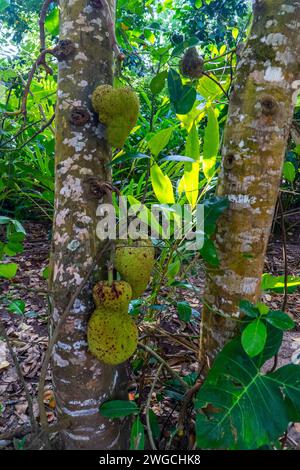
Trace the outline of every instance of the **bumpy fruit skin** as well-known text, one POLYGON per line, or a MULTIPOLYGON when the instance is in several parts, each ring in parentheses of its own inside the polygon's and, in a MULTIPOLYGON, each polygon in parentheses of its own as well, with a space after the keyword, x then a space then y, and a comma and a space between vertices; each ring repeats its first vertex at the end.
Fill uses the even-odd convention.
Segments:
POLYGON ((140 297, 145 290, 149 282, 155 259, 154 257, 155 253, 151 240, 146 239, 144 240, 139 240, 135 241, 129 240, 118 240, 116 244, 114 263, 116 269, 124 280, 130 284, 132 289, 132 299, 140 297))
POLYGON ((193 79, 199 79, 203 74, 203 68, 204 62, 202 57, 198 53, 196 47, 191 47, 187 49, 180 63, 180 70, 183 76, 189 77, 193 79))
POLYGON ((93 313, 88 323, 87 337, 90 352, 99 360, 107 364, 116 365, 126 361, 135 351, 137 347, 138 335, 138 330, 133 320, 128 314, 128 306, 132 293, 130 285, 124 281, 116 281, 109 285, 107 281, 103 281, 96 284, 93 289, 93 293, 96 309, 93 313))
POLYGON ((99 85, 94 91, 92 97, 92 104, 94 109, 99 115, 99 121, 103 123, 106 127, 106 136, 110 145, 117 148, 122 148, 133 127, 135 126, 139 112, 139 100, 137 95, 128 87, 114 89, 111 85, 99 85))

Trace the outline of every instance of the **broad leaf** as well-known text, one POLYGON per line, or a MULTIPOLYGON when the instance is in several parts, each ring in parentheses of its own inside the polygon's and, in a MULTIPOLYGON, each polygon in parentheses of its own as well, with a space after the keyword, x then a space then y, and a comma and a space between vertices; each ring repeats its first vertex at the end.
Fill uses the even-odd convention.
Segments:
POLYGON ((247 300, 241 300, 239 306, 240 310, 246 315, 252 318, 255 318, 259 316, 259 312, 257 308, 250 302, 247 300))
POLYGON ((205 261, 212 266, 215 267, 219 266, 219 260, 216 248, 214 242, 211 240, 206 238, 204 242, 204 244, 200 251, 201 255, 204 260, 205 261))
POLYGON ((196 99, 196 90, 192 87, 188 85, 182 85, 181 76, 174 70, 170 68, 168 75, 168 85, 170 100, 174 107, 177 114, 183 115, 188 113, 192 109, 196 99))
POLYGON ((164 175, 160 167, 153 160, 152 162, 150 172, 152 186, 155 194, 158 200, 162 204, 174 204, 175 202, 173 189, 172 184, 170 178, 166 175, 164 175))
MULTIPOLYGON (((274 276, 270 274, 266 273, 262 276, 261 290, 271 290, 278 293, 283 293, 284 291, 284 287, 285 283, 284 280, 284 276, 274 276)), ((300 284, 300 277, 294 276, 288 276, 287 288, 288 292, 288 293, 292 293, 297 289, 300 284)))
POLYGON ((10 263, 6 264, 0 263, 0 277, 5 277, 3 278, 9 279, 13 278, 16 274, 17 273, 18 265, 14 263, 10 263))
POLYGON ((285 366, 274 372, 265 375, 260 371, 256 361, 250 358, 244 351, 238 338, 227 344, 217 357, 209 373, 196 398, 196 409, 198 409, 196 422, 197 444, 198 448, 257 449, 275 441, 286 431, 289 421, 299 421, 300 415, 300 366, 292 364, 285 366), (200 410, 204 408, 205 414, 200 410))
POLYGON ((163 89, 165 85, 166 80, 168 75, 168 71, 164 71, 159 73, 154 77, 153 77, 150 83, 150 89, 153 94, 157 94, 161 92, 163 89))
POLYGON ((241 342, 243 347, 246 352, 250 357, 254 357, 261 353, 264 349, 267 337, 267 330, 265 324, 261 320, 257 319, 248 324, 246 328, 243 331, 241 338, 241 342))
POLYGON ((190 321, 192 313, 192 309, 189 303, 185 301, 181 301, 177 303, 177 308, 178 316, 181 321, 188 322, 190 321))
POLYGON ((7 8, 10 4, 10 0, 0 0, 0 12, 7 8))
POLYGON ((99 411, 102 416, 109 418, 118 418, 127 416, 138 413, 139 409, 136 403, 132 401, 122 400, 114 400, 105 402, 99 407, 99 411))
POLYGON ((208 122, 205 130, 203 152, 203 171, 205 175, 208 179, 212 177, 215 171, 216 158, 218 153, 219 147, 219 126, 215 111, 212 107, 208 107, 207 112, 208 122))
POLYGON ((144 450, 145 442, 145 436, 144 427, 139 417, 137 417, 134 422, 131 429, 130 446, 130 450, 144 450))
POLYGON ((9 304, 8 309, 8 310, 17 314, 21 315, 24 313, 25 309, 25 302, 22 300, 15 300, 9 304))
POLYGON ((295 167, 292 162, 286 161, 283 166, 283 175, 286 180, 290 182, 293 182, 295 179, 296 175, 296 171, 295 167))
POLYGON ((169 127, 171 128, 164 129, 155 134, 148 142, 148 146, 153 156, 156 157, 167 145, 169 141, 173 131, 173 127, 169 127))
POLYGON ((59 33, 59 9, 60 8, 56 7, 47 15, 45 22, 45 27, 48 32, 53 36, 57 36, 59 33))
POLYGON ((270 311, 266 317, 266 321, 267 321, 272 325, 277 328, 281 330, 288 330, 294 328, 295 324, 294 322, 288 315, 281 311, 277 311, 273 310, 275 311, 270 311))

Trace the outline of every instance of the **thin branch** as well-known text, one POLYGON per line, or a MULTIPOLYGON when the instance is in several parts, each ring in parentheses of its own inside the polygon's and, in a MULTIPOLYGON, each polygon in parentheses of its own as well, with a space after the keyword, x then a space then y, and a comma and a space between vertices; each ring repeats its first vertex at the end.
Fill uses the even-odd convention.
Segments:
POLYGON ((34 416, 33 405, 32 399, 23 375, 22 370, 17 357, 16 353, 15 353, 5 329, 4 323, 0 320, 0 335, 3 336, 5 340, 8 347, 9 352, 13 360, 16 371, 25 392, 26 397, 28 405, 28 409, 32 430, 36 431, 38 426, 36 420, 34 416))
POLYGON ((51 125, 55 118, 55 114, 53 114, 51 118, 37 131, 26 141, 19 147, 17 148, 11 149, 13 148, 0 148, 0 151, 13 152, 18 151, 24 148, 29 143, 33 140, 47 128, 51 125))
POLYGON ((45 21, 48 9, 50 5, 54 0, 45 0, 42 6, 40 13, 39 21, 40 39, 40 50, 41 52, 44 51, 45 47, 45 21))
POLYGON ((157 371, 153 380, 151 388, 149 392, 147 400, 145 409, 146 421, 147 431, 151 448, 153 450, 157 450, 153 437, 151 427, 150 420, 150 416, 149 411, 150 413, 151 400, 152 396, 161 371, 165 364, 161 363, 157 371))
POLYGON ((142 343, 143 342, 138 342, 138 346, 148 352, 160 362, 170 373, 172 375, 176 378, 185 389, 189 388, 188 384, 181 378, 179 374, 176 373, 164 359, 151 348, 147 345, 142 343))
POLYGON ((223 86, 222 87, 221 83, 214 79, 209 73, 203 72, 203 76, 204 75, 211 80, 216 84, 217 84, 228 99, 229 99, 229 95, 228 94, 225 90, 223 86))

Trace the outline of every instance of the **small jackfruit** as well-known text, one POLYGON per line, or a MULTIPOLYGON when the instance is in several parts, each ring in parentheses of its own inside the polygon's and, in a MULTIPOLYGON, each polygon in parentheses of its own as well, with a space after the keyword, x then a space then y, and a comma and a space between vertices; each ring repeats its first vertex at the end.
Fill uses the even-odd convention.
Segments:
POLYGON ((94 109, 99 115, 99 121, 106 126, 106 136, 110 145, 117 148, 122 148, 132 129, 135 126, 139 112, 139 99, 135 92, 128 87, 120 88, 116 88, 116 89, 109 85, 99 85, 94 91, 92 95, 92 104, 94 109))
POLYGON ((99 360, 107 364, 116 365, 126 361, 135 351, 137 347, 138 335, 138 330, 133 320, 128 314, 128 307, 132 293, 130 285, 124 281, 114 281, 111 285, 106 281, 101 281, 94 286, 93 291, 93 295, 96 308, 88 322, 87 336, 89 349, 92 354, 99 360))
POLYGON ((132 289, 132 298, 134 299, 140 297, 145 290, 149 282, 151 273, 154 265, 154 257, 155 251, 151 240, 147 239, 143 240, 118 240, 116 244, 114 259, 114 266, 124 280, 130 284, 132 289))
POLYGON ((193 79, 199 79, 203 74, 203 68, 204 62, 202 57, 198 53, 196 47, 191 47, 186 50, 184 55, 181 60, 180 65, 180 70, 183 76, 189 77, 193 79))

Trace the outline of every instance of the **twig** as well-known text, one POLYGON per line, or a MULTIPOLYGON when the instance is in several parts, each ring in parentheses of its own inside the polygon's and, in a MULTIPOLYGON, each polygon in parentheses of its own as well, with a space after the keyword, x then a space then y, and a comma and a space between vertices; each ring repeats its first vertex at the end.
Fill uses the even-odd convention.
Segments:
POLYGON ((161 371, 165 364, 161 363, 157 371, 153 380, 151 388, 149 392, 145 408, 146 420, 147 431, 151 448, 153 450, 157 450, 153 437, 151 428, 149 410, 150 412, 151 400, 152 396, 161 371))
POLYGON ((100 257, 104 251, 108 249, 110 242, 105 243, 94 260, 87 272, 83 280, 80 284, 75 290, 70 299, 55 328, 47 349, 45 354, 45 358, 41 368, 40 377, 38 387, 38 400, 40 416, 40 420, 42 429, 47 431, 49 428, 44 402, 44 394, 45 382, 48 366, 50 361, 53 348, 56 342, 59 335, 61 329, 67 318, 76 299, 87 282, 95 267, 100 257))
POLYGON ((45 48, 45 21, 48 9, 50 5, 54 0, 45 0, 42 6, 40 13, 39 21, 40 39, 40 51, 42 52, 45 48))
POLYGON ((202 384, 202 380, 199 380, 194 384, 192 388, 187 391, 183 399, 183 403, 178 418, 178 435, 182 437, 184 434, 185 420, 188 406, 194 395, 200 388, 202 384))
POLYGON ((13 360, 17 374, 24 389, 28 405, 28 410, 32 429, 35 431, 37 430, 37 424, 36 420, 34 416, 32 399, 30 394, 26 383, 16 354, 14 351, 9 338, 6 332, 4 325, 0 319, 0 333, 4 338, 8 347, 8 349, 13 360))
POLYGON ((223 86, 222 87, 221 83, 214 79, 209 73, 203 72, 203 76, 204 75, 211 80, 216 84, 217 84, 228 99, 229 99, 229 95, 228 94, 225 90, 223 86))
POLYGON ((164 359, 151 348, 147 345, 140 342, 138 342, 138 346, 148 352, 160 362, 170 373, 172 375, 178 380, 185 389, 189 388, 188 384, 181 378, 179 374, 176 373, 164 359))
MULTIPOLYGON (((33 64, 28 76, 28 77, 24 91, 20 109, 16 111, 10 112, 6 112, 3 114, 10 116, 17 115, 21 114, 26 115, 27 109, 27 100, 31 85, 36 69, 41 65, 45 66, 45 58, 46 54, 52 54, 54 50, 50 49, 44 49, 40 54, 33 64)), ((52 72, 50 68, 48 66, 48 73, 52 72)))

